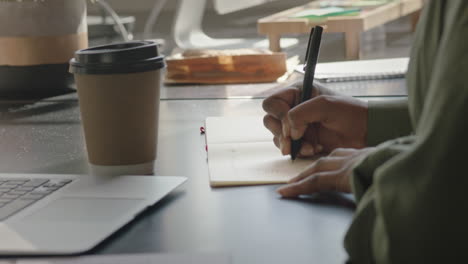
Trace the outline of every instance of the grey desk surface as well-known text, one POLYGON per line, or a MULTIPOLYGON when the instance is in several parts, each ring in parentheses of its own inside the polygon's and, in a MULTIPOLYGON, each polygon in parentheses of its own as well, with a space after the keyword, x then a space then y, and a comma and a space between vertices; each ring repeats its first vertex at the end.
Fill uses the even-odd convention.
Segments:
MULTIPOLYGON (((236 116, 263 115, 260 99, 201 99, 183 100, 200 93, 195 90, 188 94, 179 93, 175 100, 162 100, 160 106, 159 139, 155 175, 180 175, 188 177, 188 182, 126 226, 91 252, 93 254, 158 252, 218 252, 230 254, 234 263, 341 263, 347 258, 342 245, 343 237, 353 215, 354 205, 350 200, 339 194, 318 195, 298 200, 281 199, 275 192, 278 185, 213 189, 209 187, 207 160, 204 137, 198 132, 207 116, 236 116)), ((0 171, 15 173, 60 173, 87 174, 87 160, 81 128, 78 103, 75 93, 34 102, 0 100, 0 171)), ((166 87, 162 94, 165 99, 175 99, 168 92, 166 87)), ((190 89, 186 87, 177 89, 190 89)))
MULTIPOLYGON (((195 98, 199 99, 208 98, 214 99, 227 98, 264 98, 293 83, 304 78, 299 74, 293 74, 288 82, 280 83, 246 84, 210 85, 166 85, 161 89, 161 99, 191 99, 195 98)), ((351 96, 370 97, 379 97, 383 95, 388 96, 404 96, 407 94, 406 90, 405 79, 400 78, 396 79, 376 80, 323 83, 328 87, 343 94, 351 96)))

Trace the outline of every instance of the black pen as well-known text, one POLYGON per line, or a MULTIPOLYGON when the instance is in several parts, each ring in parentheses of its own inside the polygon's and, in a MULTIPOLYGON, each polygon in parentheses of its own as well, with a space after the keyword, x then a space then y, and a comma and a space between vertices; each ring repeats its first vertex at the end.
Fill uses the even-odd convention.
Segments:
MULTIPOLYGON (((316 66, 318 59, 323 28, 319 26, 316 26, 311 29, 306 54, 304 70, 305 74, 304 77, 300 103, 304 102, 310 99, 312 95, 314 75, 316 66)), ((291 140, 291 159, 295 160, 300 150, 302 139, 298 139, 296 140, 291 140)))

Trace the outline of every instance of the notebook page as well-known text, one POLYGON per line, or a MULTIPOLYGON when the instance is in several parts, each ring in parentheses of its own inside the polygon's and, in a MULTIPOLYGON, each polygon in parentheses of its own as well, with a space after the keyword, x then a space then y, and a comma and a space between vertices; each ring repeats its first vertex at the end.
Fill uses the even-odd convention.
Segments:
POLYGON ((261 184, 285 183, 290 179, 298 174, 313 162, 310 160, 298 159, 292 162, 289 156, 282 156, 278 148, 274 145, 272 140, 273 136, 263 125, 262 117, 218 117, 207 119, 206 128, 208 147, 208 163, 211 186, 253 185, 261 184))
POLYGON ((208 153, 210 180, 211 186, 244 185, 263 184, 286 183, 288 180, 297 175, 309 165, 312 161, 298 159, 292 162, 289 156, 282 156, 278 149, 274 146, 273 142, 252 142, 248 143, 227 143, 210 145, 208 153))
POLYGON ((205 122, 207 128, 206 134, 207 144, 210 145, 216 143, 245 142, 272 142, 273 136, 263 125, 263 116, 238 116, 236 117, 208 117, 205 122))

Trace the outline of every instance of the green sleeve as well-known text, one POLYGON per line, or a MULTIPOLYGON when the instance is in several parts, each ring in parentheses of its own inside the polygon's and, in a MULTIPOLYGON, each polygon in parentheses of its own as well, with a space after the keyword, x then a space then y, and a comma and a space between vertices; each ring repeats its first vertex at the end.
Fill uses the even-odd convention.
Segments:
MULTIPOLYGON (((440 37, 440 42, 437 52, 433 53, 435 66, 431 72, 423 74, 430 77, 428 89, 414 100, 421 100, 421 114, 415 127, 415 135, 380 144, 371 154, 355 167, 352 180, 358 203, 356 214, 345 238, 345 247, 349 254, 351 263, 422 263, 426 264, 439 263, 462 263, 466 261, 468 230, 468 199, 466 194, 468 187, 467 167, 468 147, 468 83, 465 77, 468 73, 468 52, 465 39, 468 34, 468 4, 464 1, 444 1, 448 5, 458 6, 446 12, 444 33, 440 37)), ((421 71, 425 66, 419 66, 421 71)))
POLYGON ((354 170, 354 175, 352 183, 352 189, 358 203, 364 195, 367 190, 373 183, 373 176, 375 172, 380 166, 394 157, 408 149, 412 145, 415 140, 415 135, 395 139, 381 144, 374 149, 354 170))
POLYGON ((349 229, 345 239, 345 247, 351 258, 351 263, 375 263, 372 250, 373 246, 373 229, 377 215, 375 203, 376 193, 376 189, 374 181, 374 174, 379 170, 380 165, 384 164, 403 153, 415 142, 415 136, 410 136, 386 142, 378 146, 363 160, 358 165, 354 170, 352 181, 352 186, 353 192, 356 198, 357 206, 355 214, 355 218, 349 229))
POLYGON ((376 100, 368 102, 368 127, 367 142, 368 146, 374 146, 388 140, 393 139, 411 134, 413 131, 408 110, 407 98, 402 99, 376 100))

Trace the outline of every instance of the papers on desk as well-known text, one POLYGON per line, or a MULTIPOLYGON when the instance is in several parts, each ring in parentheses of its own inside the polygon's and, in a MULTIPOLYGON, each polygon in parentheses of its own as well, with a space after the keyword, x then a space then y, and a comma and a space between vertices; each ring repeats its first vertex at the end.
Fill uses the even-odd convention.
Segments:
POLYGON ((157 264, 188 264, 186 263, 195 264, 227 264, 231 262, 229 257, 221 254, 128 254, 124 255, 106 255, 84 256, 75 257, 46 259, 45 258, 18 260, 12 260, 0 261, 0 264, 157 264))
POLYGON ((288 155, 283 157, 272 141, 273 136, 263 125, 263 117, 208 117, 206 120, 206 139, 208 150, 208 163, 210 179, 210 185, 213 187, 285 183, 290 179, 297 175, 309 165, 311 164, 312 160, 297 159, 293 163, 288 155))
POLYGON ((334 16, 345 16, 358 15, 361 9, 357 8, 353 8, 331 7, 326 7, 324 8, 310 9, 304 10, 294 14, 291 18, 300 18, 317 19, 321 19, 334 16))
POLYGON ((326 7, 373 7, 382 5, 387 3, 391 1, 392 0, 339 0, 326 0, 324 1, 320 1, 319 5, 323 8, 326 7))
MULTIPOLYGON (((343 81, 366 80, 388 79, 395 78, 403 78, 407 71, 409 60, 406 56, 405 58, 380 59, 376 60, 367 60, 349 61, 325 63, 321 63, 317 64, 315 72, 315 79, 325 82, 338 82, 343 81)), ((295 70, 304 74, 303 65, 297 65, 295 70)))

